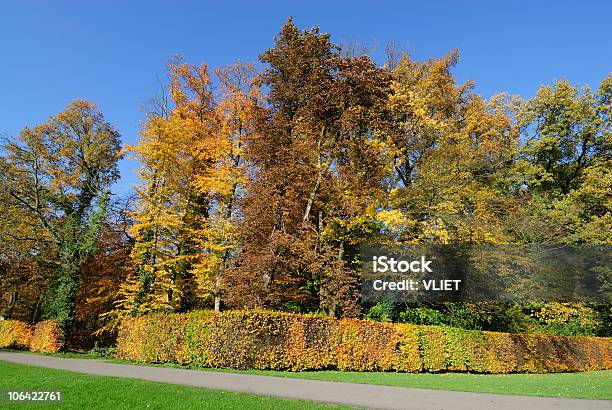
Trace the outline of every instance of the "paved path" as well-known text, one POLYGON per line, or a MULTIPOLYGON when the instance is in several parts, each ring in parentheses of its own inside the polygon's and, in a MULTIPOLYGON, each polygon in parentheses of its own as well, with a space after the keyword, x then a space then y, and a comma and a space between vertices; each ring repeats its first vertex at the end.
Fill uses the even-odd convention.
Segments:
POLYGON ((312 380, 278 377, 145 366, 117 364, 95 360, 62 358, 30 354, 7 352, 0 352, 0 360, 17 363, 98 375, 130 378, 224 390, 251 393, 295 399, 311 400, 367 408, 402 409, 493 409, 497 410, 514 409, 526 410, 563 409, 602 409, 611 410, 612 401, 533 397, 447 391, 312 380))

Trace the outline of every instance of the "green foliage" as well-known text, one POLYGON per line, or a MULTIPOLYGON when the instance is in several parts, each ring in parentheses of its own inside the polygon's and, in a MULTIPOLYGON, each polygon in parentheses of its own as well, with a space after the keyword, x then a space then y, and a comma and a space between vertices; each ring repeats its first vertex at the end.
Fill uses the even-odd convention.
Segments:
POLYGON ((393 303, 389 302, 382 302, 376 304, 368 310, 364 317, 365 320, 377 321, 378 322, 394 322, 395 316, 395 307, 393 303))
POLYGON ((602 324, 600 314, 592 308, 578 304, 573 304, 549 303, 542 306, 535 312, 535 316, 540 320, 540 327, 543 332, 565 336, 586 336, 596 334, 601 330, 602 324))
POLYGON ((497 331, 505 331, 513 333, 524 333, 536 331, 539 325, 535 317, 533 317, 531 312, 534 311, 530 307, 515 303, 506 303, 504 304, 500 304, 495 310, 491 322, 490 330, 497 331))
POLYGON ((610 336, 610 331, 606 317, 610 316, 610 304, 595 305, 591 307, 581 304, 571 304, 551 303, 543 305, 530 303, 490 303, 447 303, 433 307, 425 306, 410 307, 398 314, 398 322, 422 325, 429 325, 446 326, 466 329, 516 333, 537 333, 562 336, 610 336))
POLYGON ((97 238, 102 228, 103 222, 107 216, 110 197, 110 191, 106 190, 100 196, 90 214, 88 223, 84 224, 78 221, 76 215, 71 216, 62 228, 61 232, 62 236, 59 247, 59 267, 51 281, 46 294, 43 314, 45 318, 52 319, 58 322, 62 328, 66 329, 73 323, 76 297, 80 284, 79 276, 81 272, 81 268, 89 256, 97 251, 97 238))
POLYGON ((447 314, 448 320, 447 324, 452 327, 467 329, 482 329, 486 319, 483 314, 476 308, 464 303, 449 303, 446 308, 448 312, 447 314))
POLYGON ((466 329, 482 329, 486 320, 485 314, 472 305, 461 303, 447 303, 435 309, 426 306, 412 307, 407 309, 399 314, 399 322, 426 325, 448 326, 466 329))
POLYGON ((399 313, 399 322, 404 323, 409 323, 423 325, 443 325, 447 323, 447 318, 444 314, 437 310, 426 307, 419 307, 415 308, 410 308, 405 311, 399 313))

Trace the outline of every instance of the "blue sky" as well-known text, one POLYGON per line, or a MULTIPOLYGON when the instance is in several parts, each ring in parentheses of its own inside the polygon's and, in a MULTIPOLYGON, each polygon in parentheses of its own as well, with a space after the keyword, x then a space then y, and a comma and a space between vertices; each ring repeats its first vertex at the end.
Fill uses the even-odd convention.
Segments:
MULTIPOLYGON (((417 58, 438 57, 456 47, 460 52, 460 63, 455 72, 460 80, 472 79, 485 98, 501 90, 529 98, 540 84, 550 83, 556 79, 567 79, 576 84, 589 84, 594 88, 612 69, 612 2, 608 1, 426 1, 218 1, 34 1, 4 0, 0 6, 0 70, 2 101, 0 105, 0 133, 14 135, 23 127, 41 122, 77 98, 85 98, 96 103, 122 134, 124 142, 135 143, 142 114, 138 107, 158 89, 157 78, 164 76, 164 64, 176 53, 183 54, 190 63, 204 63, 216 67, 236 61, 255 61, 259 53, 273 45, 273 38, 288 16, 293 16, 296 24, 304 29, 317 24, 337 42, 357 42, 375 50, 374 55, 382 59, 384 45, 390 41, 406 48, 417 58)), ((133 161, 122 161, 122 182, 114 188, 119 193, 127 193, 135 181, 133 161)))

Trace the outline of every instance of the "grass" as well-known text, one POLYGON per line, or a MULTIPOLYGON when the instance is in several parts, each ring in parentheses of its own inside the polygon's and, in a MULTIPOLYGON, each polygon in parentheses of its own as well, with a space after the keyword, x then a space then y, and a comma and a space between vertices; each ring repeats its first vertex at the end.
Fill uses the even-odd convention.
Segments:
MULTIPOLYGON (((353 372, 328 370, 324 371, 309 371, 297 372, 266 370, 244 370, 189 367, 198 370, 228 372, 283 377, 329 381, 430 389, 517 395, 595 399, 612 400, 612 370, 569 373, 528 374, 481 374, 459 373, 408 373, 386 372, 353 372)), ((186 368, 177 364, 158 364, 136 363, 124 360, 110 359, 106 361, 124 364, 134 364, 178 368, 186 368)))
POLYGON ((537 396, 562 397, 612 400, 612 370, 575 373, 526 374, 506 374, 502 375, 480 374, 450 373, 433 374, 429 373, 402 373, 326 371, 293 373, 277 371, 263 371, 251 370, 244 373, 333 381, 418 388, 436 389, 471 392, 475 392, 537 396))
MULTIPOLYGON (((64 399, 61 404, 35 404, 35 409, 82 409, 86 408, 111 409, 145 408, 154 409, 180 408, 189 409, 217 409, 221 408, 236 409, 254 408, 283 409, 339 408, 339 407, 304 401, 282 399, 251 394, 229 392, 145 381, 141 380, 99 376, 11 363, 0 361, 0 390, 24 391, 63 391, 64 399)), ((23 403, 9 404, 0 400, 0 408, 25 408, 23 403)))
MULTIPOLYGON (((188 367, 193 369, 284 377, 392 386, 473 392, 538 396, 612 400, 612 370, 572 373, 528 374, 506 374, 500 375, 456 373, 441 373, 437 374, 423 373, 361 372, 325 371, 291 372, 267 370, 249 370, 217 369, 188 367)), ((156 366, 178 368, 186 368, 176 364, 156 364, 136 363, 108 358, 101 358, 107 362, 156 366)), ((60 357, 95 358, 101 359, 99 355, 88 353, 58 353, 52 355, 60 357)))

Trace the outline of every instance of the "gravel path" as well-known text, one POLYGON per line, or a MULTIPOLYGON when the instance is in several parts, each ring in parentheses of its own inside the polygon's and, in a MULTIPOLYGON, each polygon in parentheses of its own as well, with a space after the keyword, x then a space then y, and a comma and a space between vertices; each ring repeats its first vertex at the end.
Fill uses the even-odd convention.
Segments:
POLYGON ((583 410, 596 409, 612 410, 612 401, 537 397, 460 392, 324 381, 218 372, 108 363, 96 360, 62 358, 39 355, 10 352, 0 352, 0 360, 17 363, 97 375, 140 379, 158 382, 177 384, 287 398, 309 400, 367 408, 402 409, 493 409, 497 410, 514 409, 526 410, 563 409, 579 409, 583 410))

